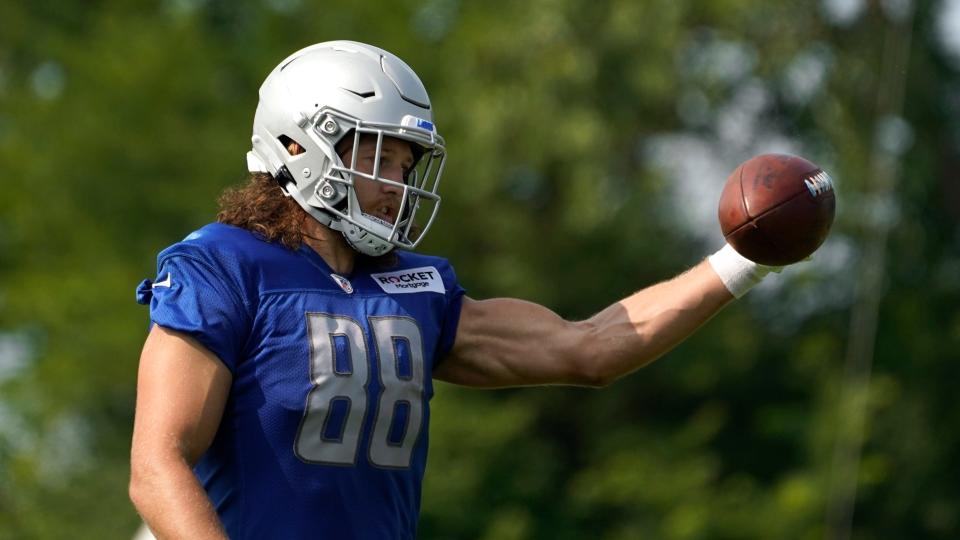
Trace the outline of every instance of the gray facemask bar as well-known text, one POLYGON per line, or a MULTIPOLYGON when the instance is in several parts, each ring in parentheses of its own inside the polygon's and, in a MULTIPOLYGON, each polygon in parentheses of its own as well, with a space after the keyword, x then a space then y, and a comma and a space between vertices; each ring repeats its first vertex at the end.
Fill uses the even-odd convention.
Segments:
MULTIPOLYGON (((353 130, 353 148, 358 148, 361 135, 368 134, 377 136, 374 168, 371 175, 357 170, 357 153, 353 152, 350 167, 345 167, 339 157, 331 165, 322 182, 317 183, 318 190, 328 183, 341 185, 347 188, 353 188, 353 178, 357 176, 403 189, 397 218, 393 224, 382 222, 383 226, 390 227, 389 234, 385 238, 351 216, 351 204, 359 208, 353 189, 347 189, 347 206, 346 211, 327 205, 324 210, 402 249, 414 249, 430 229, 437 215, 441 198, 438 194, 439 184, 444 168, 446 156, 442 138, 434 132, 415 127, 366 123, 334 110, 327 109, 317 113, 314 123, 317 136, 328 137, 320 125, 336 118, 339 130, 353 130), (425 150, 408 177, 406 184, 379 177, 380 157, 384 136, 389 136, 416 144, 425 150), (434 203, 429 217, 415 241, 410 238, 416 215, 420 208, 421 200, 428 200, 434 203)), ((366 215, 367 219, 376 220, 373 216, 366 215)))

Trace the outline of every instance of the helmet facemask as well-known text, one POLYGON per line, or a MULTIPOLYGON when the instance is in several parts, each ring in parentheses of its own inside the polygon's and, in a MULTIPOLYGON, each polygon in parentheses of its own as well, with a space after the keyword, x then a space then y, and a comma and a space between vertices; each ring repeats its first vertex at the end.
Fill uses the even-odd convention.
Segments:
MULTIPOLYGON (((401 126, 389 126, 368 124, 332 111, 326 111, 316 129, 331 129, 331 120, 343 125, 346 132, 338 145, 358 150, 365 135, 376 141, 372 170, 362 170, 358 163, 358 151, 350 152, 350 163, 344 163, 336 151, 321 181, 317 183, 311 202, 320 201, 323 209, 334 217, 331 227, 342 232, 350 245, 362 253, 369 255, 384 254, 394 247, 402 249, 414 249, 433 223, 439 208, 440 197, 438 191, 445 160, 445 149, 440 138, 433 131, 415 125, 401 126), (392 223, 382 217, 363 211, 355 185, 361 179, 393 187, 399 194, 395 216, 392 223), (414 156, 414 162, 401 183, 381 176, 381 151, 386 137, 410 143, 414 156)), ((417 119, 405 120, 411 124, 417 119)))

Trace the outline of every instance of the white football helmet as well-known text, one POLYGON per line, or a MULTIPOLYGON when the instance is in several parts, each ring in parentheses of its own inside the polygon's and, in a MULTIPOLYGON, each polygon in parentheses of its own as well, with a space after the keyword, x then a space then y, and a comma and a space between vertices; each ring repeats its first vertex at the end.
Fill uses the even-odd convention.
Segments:
POLYGON ((352 41, 330 41, 309 46, 289 56, 270 73, 259 90, 259 101, 253 125, 252 150, 247 154, 248 170, 272 174, 287 194, 319 222, 341 232, 352 247, 363 254, 374 256, 385 254, 395 247, 412 250, 425 235, 437 214, 440 198, 437 192, 445 160, 444 142, 435 128, 428 94, 415 72, 394 54, 372 46, 352 41), (352 184, 357 176, 403 188, 398 217, 391 223, 362 211, 352 184), (380 177, 380 148, 386 135, 414 143, 416 164, 403 184, 380 177), (345 136, 353 136, 353 149, 358 146, 361 134, 377 136, 376 158, 372 174, 357 171, 356 151, 351 163, 344 164, 335 148, 345 136), (306 152, 296 155, 288 153, 288 143, 297 142, 306 152), (426 217, 421 220, 419 235, 414 232, 415 219, 421 210, 426 217))

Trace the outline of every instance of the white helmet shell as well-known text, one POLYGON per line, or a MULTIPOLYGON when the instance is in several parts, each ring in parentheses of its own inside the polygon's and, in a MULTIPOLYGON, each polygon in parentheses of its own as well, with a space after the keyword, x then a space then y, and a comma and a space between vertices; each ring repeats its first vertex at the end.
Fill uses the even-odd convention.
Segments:
POLYGON ((441 200, 437 192, 445 158, 444 142, 435 129, 429 97, 421 81, 409 66, 389 52, 366 44, 348 41, 332 41, 309 46, 289 56, 272 71, 261 86, 253 125, 252 150, 246 155, 250 172, 265 172, 274 176, 289 196, 321 223, 342 232, 350 245, 359 252, 372 256, 381 255, 394 248, 413 249, 424 236, 436 215, 441 200), (355 148, 362 134, 376 135, 378 148, 384 137, 395 137, 418 145, 416 170, 402 183, 379 177, 379 151, 373 171, 359 171, 355 161, 344 165, 335 148, 345 136, 352 136, 355 148), (393 224, 362 211, 353 186, 357 177, 387 183, 403 189, 398 215, 393 224), (296 155, 289 154, 288 145, 293 140, 306 151, 296 155), (419 211, 427 216, 419 225, 415 220, 419 211))

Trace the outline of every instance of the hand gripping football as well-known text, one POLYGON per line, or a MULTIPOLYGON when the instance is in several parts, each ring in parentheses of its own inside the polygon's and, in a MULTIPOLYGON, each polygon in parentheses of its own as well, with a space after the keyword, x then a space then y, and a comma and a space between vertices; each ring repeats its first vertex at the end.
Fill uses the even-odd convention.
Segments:
POLYGON ((835 195, 830 177, 818 166, 800 157, 781 154, 764 154, 752 158, 738 166, 728 178, 721 195, 718 213, 722 231, 728 243, 744 257, 764 265, 781 266, 797 262, 810 256, 824 241, 830 230, 835 215, 835 195))

